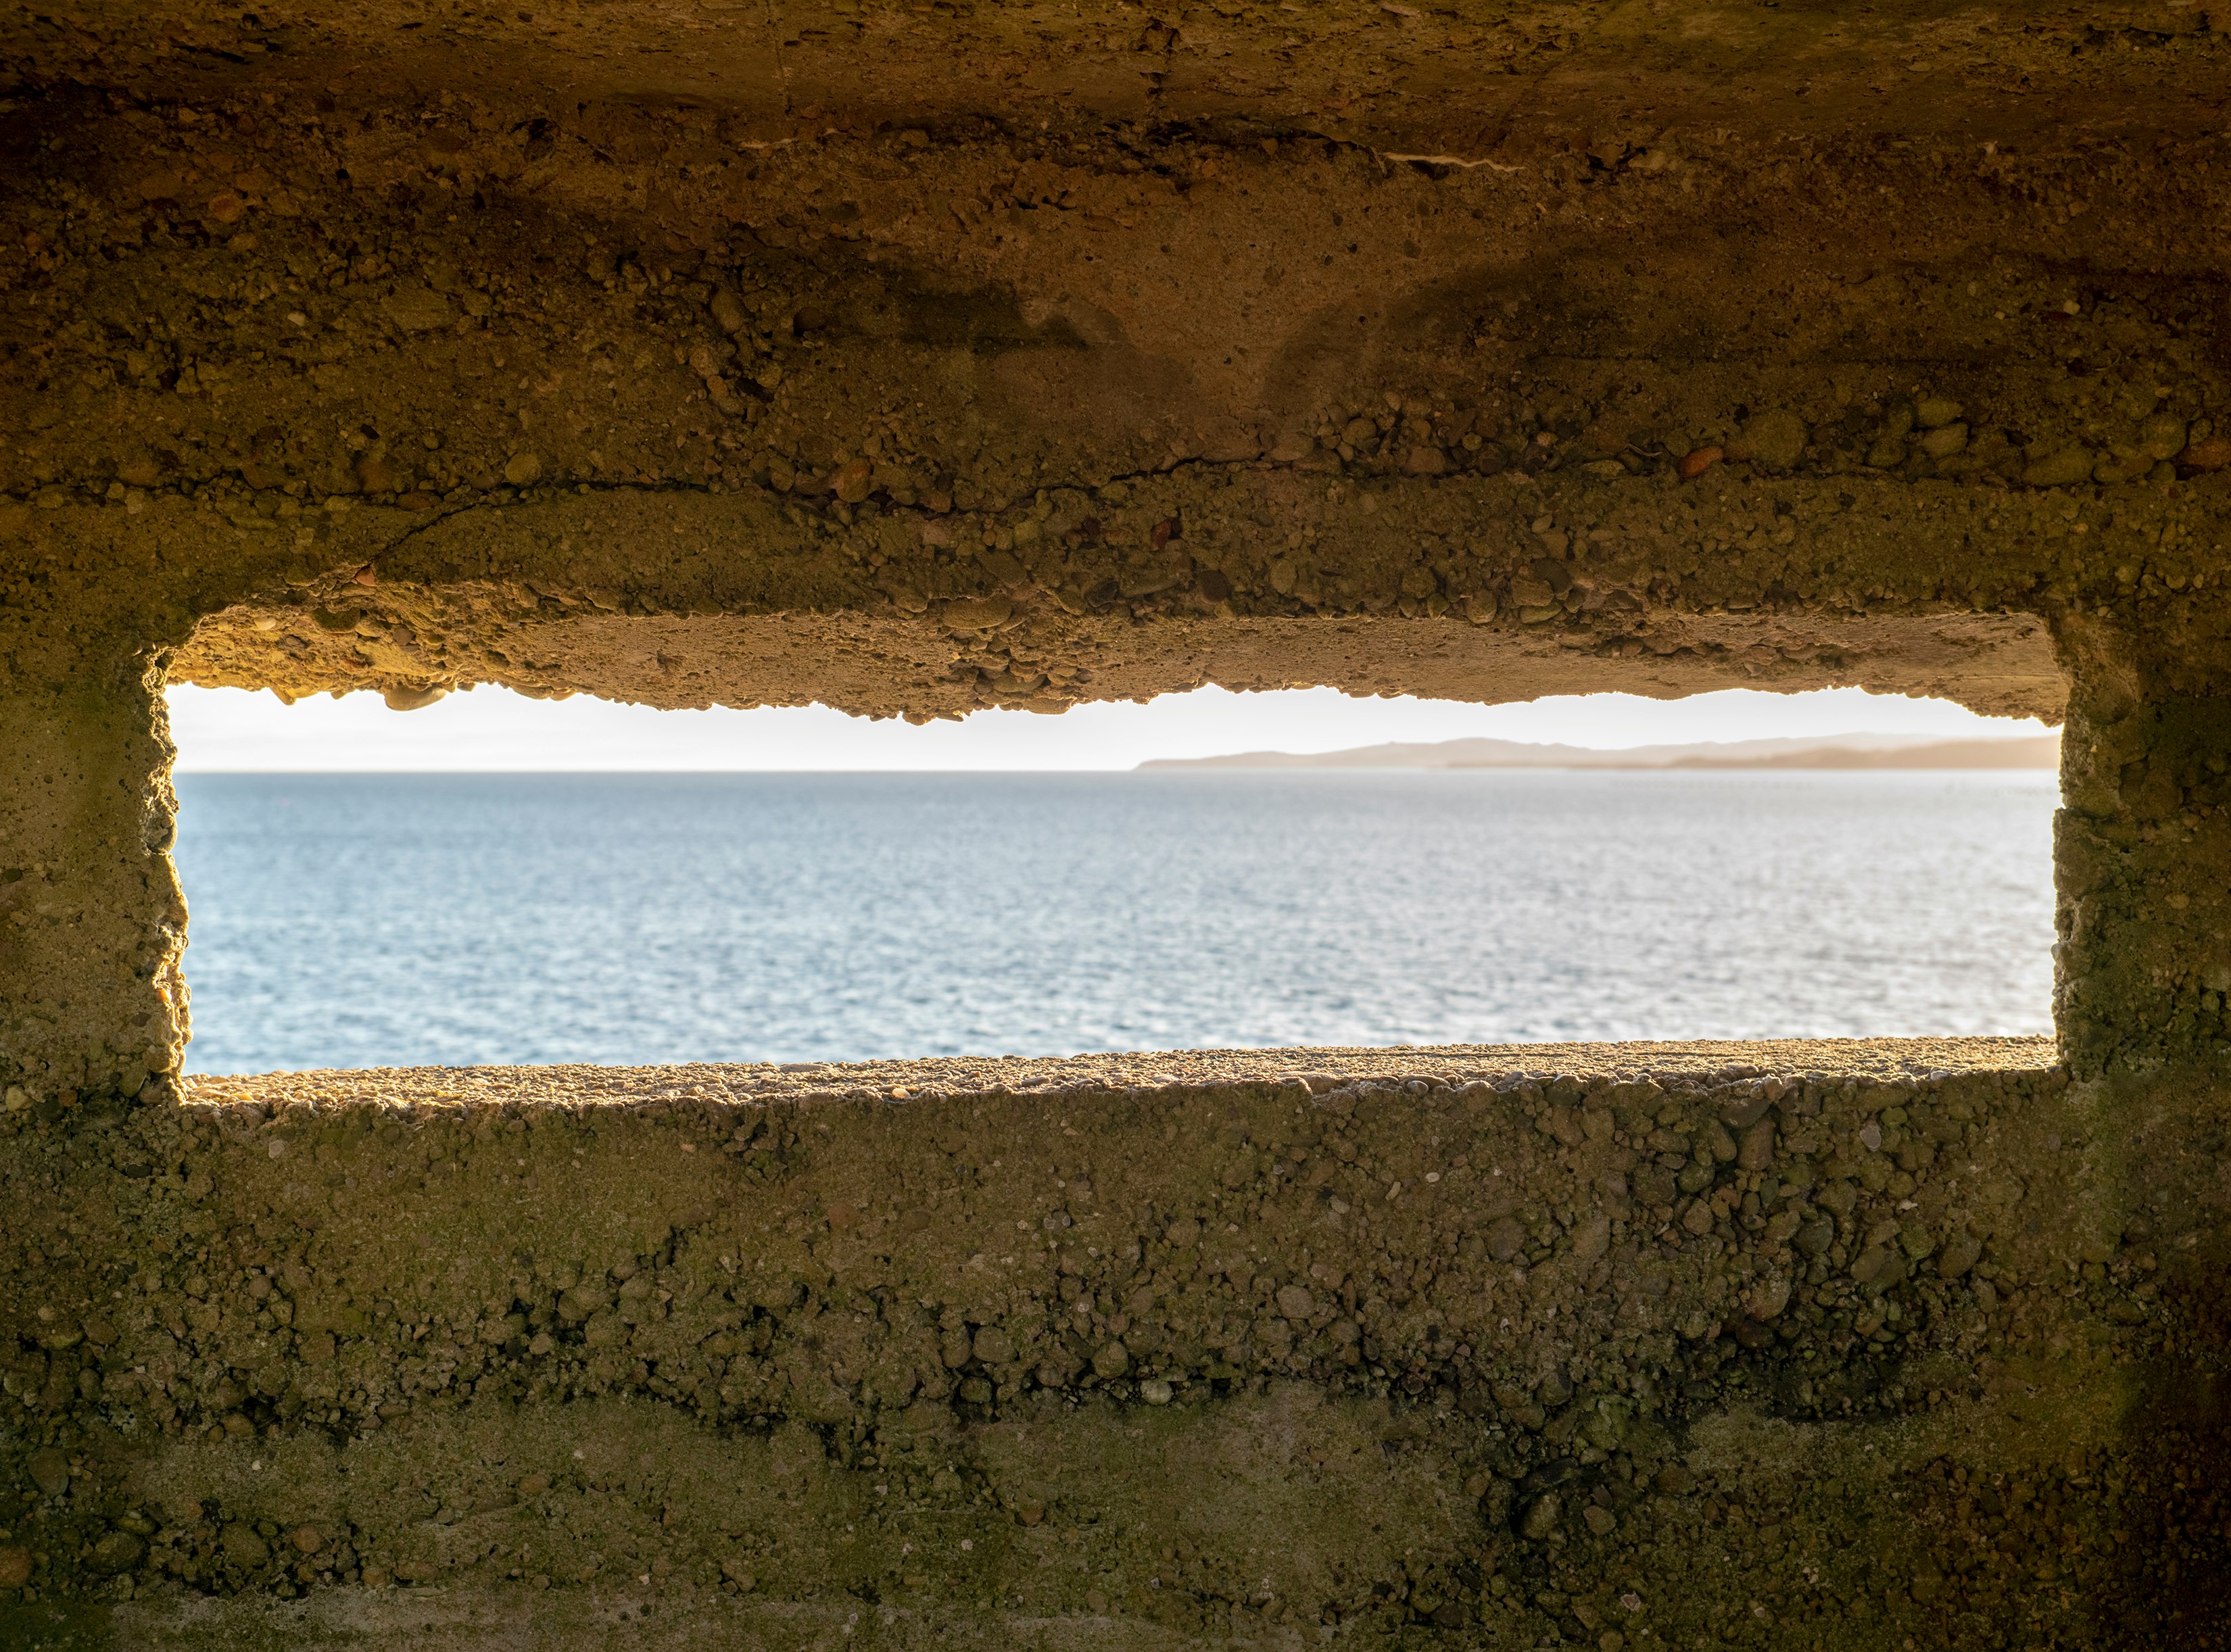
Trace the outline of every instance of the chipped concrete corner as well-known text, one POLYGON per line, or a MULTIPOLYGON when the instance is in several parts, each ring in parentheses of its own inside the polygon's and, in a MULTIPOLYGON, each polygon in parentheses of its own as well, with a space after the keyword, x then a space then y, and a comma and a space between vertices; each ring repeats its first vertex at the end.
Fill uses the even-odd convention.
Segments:
POLYGON ((2231 16, 2210 3, 1706 11, 1670 6, 1046 8, 347 5, 310 15, 101 0, 0 20, 0 1158, 11 1219, 0 1300, 0 1597, 10 1645, 1203 1644, 2207 1646, 2223 1635, 2223 1180, 2231 886, 2231 384, 2223 297, 2231 16), (1252 1058, 845 1070, 808 1095, 747 1073, 345 1075, 229 1086, 178 1079, 188 1018, 160 688, 174 681, 424 702, 477 683, 682 706, 809 702, 916 720, 1226 684, 1478 698, 1857 684, 2069 721, 2059 846, 2059 1044, 1317 1055, 1288 1075, 1252 1058))

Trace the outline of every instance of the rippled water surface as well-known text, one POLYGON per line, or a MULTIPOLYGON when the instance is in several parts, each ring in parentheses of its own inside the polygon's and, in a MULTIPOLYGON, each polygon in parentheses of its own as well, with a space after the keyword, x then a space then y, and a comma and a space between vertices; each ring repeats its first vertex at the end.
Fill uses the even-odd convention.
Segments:
POLYGON ((2049 1029, 2052 776, 2042 773, 1175 772, 1106 775, 183 776, 178 860, 191 911, 192 1068, 204 1073, 412 1063, 787 1060, 1212 1046, 2045 1031, 2049 1029))

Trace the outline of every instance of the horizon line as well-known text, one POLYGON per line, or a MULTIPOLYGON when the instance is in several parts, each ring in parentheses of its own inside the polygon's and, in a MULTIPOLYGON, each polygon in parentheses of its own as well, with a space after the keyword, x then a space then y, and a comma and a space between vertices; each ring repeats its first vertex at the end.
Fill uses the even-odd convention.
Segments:
POLYGON ((1692 776, 1706 774, 1862 774, 1887 772, 2017 774, 2057 774, 2050 766, 1959 768, 1922 765, 1904 770, 1891 764, 1860 770, 1829 765, 1816 767, 1701 767, 1674 765, 1364 765, 1285 770, 1250 764, 1217 770, 1218 758, 1148 760, 1125 767, 1083 769, 1018 768, 730 768, 690 769, 647 768, 479 769, 173 768, 174 776, 255 777, 281 776, 363 778, 376 776, 553 777, 557 776, 889 776, 1135 775, 1171 772, 1159 766, 1167 762, 1196 771, 1232 773, 1317 773, 1367 775, 1393 773, 1475 775, 1578 772, 1618 775, 1659 774, 1692 776))

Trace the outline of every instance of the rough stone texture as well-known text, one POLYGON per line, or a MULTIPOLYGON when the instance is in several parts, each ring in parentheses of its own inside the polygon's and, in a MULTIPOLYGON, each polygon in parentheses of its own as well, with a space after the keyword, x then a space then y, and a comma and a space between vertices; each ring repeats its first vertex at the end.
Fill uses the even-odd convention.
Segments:
POLYGON ((2172 625, 2157 636, 2140 636, 2086 618, 2070 621, 2063 634, 2075 690, 2063 758, 2065 804, 2056 827, 2057 1020, 2068 1060, 2083 1070, 2139 1069, 2164 1052, 2224 1057, 2231 1049, 2231 704, 2220 661, 2172 625))
POLYGON ((146 656, 93 660, 79 655, 64 661, 19 661, 36 676, 0 681, 0 1109, 20 1111, 35 1099, 86 1091, 136 1094, 152 1074, 177 1068, 186 1037, 187 993, 178 971, 186 913, 168 855, 175 808, 159 680, 146 656))
POLYGON ((193 1081, 181 1107, 42 1109, 0 1124, 8 1230, 5 1471, 27 1489, 0 1545, 29 1575, 10 1644, 600 1646, 622 1624, 633 1644, 1128 1645, 1567 1642, 1817 1647, 2221 1644, 2223 1184, 2195 1137, 2221 1129, 2222 1091, 2207 1082, 2071 1085, 2040 1040, 1219 1054, 1063 1062, 920 1062, 870 1068, 394 1072, 193 1081))
MULTIPOLYGON (((919 718, 1226 683, 1503 699, 1575 689, 1859 684, 2057 718, 2068 694, 2053 639, 2069 623, 2176 635, 2181 669, 2219 676, 2231 441, 2222 316, 2225 35, 2209 8, 1712 12, 1661 7, 1096 13, 1010 7, 760 15, 711 4, 495 18, 444 6, 246 14, 184 5, 89 6, 0 21, 13 83, 0 111, 0 674, 35 727, 88 714, 52 688, 133 670, 299 694, 374 686, 406 707, 469 681, 681 705, 806 701, 919 718)), ((88 955, 6 954, 9 1081, 53 1091, 148 1043, 176 913, 159 877, 129 907, 85 894, 53 902, 139 931, 131 988, 88 955), (82 1022, 50 1034, 13 1006, 67 999, 82 1022)), ((4 876, 61 818, 13 794, 4 876)), ((2135 974, 2132 1028, 2165 1027, 2182 985, 2135 974)), ((2097 1046, 2185 1050, 2195 1036, 2122 1030, 2097 1046)), ((160 797, 157 749, 147 745, 123 791, 160 797)), ((60 743, 118 752, 96 725, 60 743)))
POLYGON ((0 17, 0 1162, 9 1191, 0 1451, 24 1487, 0 1551, 16 1643, 1194 1645, 1207 1638, 1866 1647, 2221 1643, 2224 1093, 2231 366, 2223 299, 2231 16, 2202 3, 1194 7, 346 3, 307 12, 120 0, 0 17), (170 868, 164 681, 430 698, 473 681, 676 706, 806 702, 918 719, 1224 684, 1473 697, 1863 684, 2071 721, 2060 842, 2060 1067, 2036 1049, 1318 1055, 740 1074, 365 1074, 182 1087, 184 912, 170 868), (1510 1082, 1514 1060, 1615 1080, 1595 1092, 1510 1082), (1699 1069, 1748 1058, 1781 1076, 1695 1087, 1699 1069))

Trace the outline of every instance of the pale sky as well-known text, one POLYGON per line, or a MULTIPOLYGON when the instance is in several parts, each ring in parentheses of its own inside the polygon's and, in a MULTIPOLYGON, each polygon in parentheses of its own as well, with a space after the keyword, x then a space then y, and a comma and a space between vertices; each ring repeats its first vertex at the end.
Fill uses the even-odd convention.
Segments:
POLYGON ((1613 749, 1649 744, 1866 732, 1939 734, 1946 738, 2042 732, 2040 723, 1981 718, 1948 702, 1872 695, 1854 688, 1783 695, 1736 689, 1666 702, 1620 694, 1555 697, 1498 707, 1410 698, 1353 699, 1330 688, 1238 694, 1212 687, 1150 702, 1081 705, 1057 717, 995 709, 924 726, 855 718, 820 707, 794 709, 663 711, 585 698, 540 702, 485 686, 406 714, 389 711, 376 693, 309 699, 287 707, 268 693, 172 687, 167 695, 181 771, 917 771, 1124 770, 1150 758, 1206 757, 1260 749, 1309 753, 1389 741, 1431 741, 1476 736, 1613 749))

